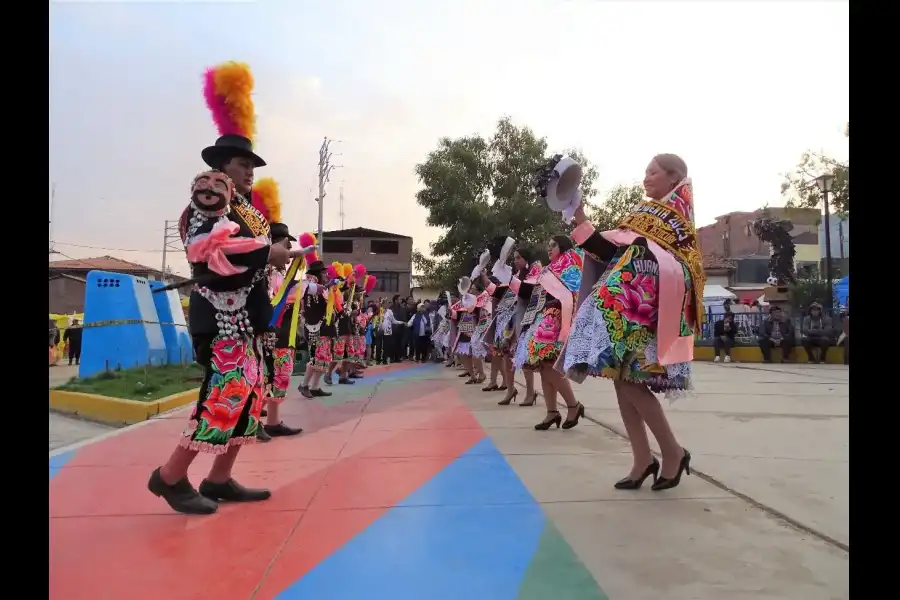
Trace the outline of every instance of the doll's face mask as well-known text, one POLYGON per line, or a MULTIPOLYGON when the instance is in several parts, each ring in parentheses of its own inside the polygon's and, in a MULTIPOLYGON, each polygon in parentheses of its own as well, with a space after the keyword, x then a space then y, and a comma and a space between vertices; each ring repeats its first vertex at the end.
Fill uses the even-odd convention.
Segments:
POLYGON ((223 172, 212 170, 201 173, 194 178, 191 189, 191 197, 196 206, 205 210, 215 211, 223 209, 231 203, 235 190, 232 180, 223 172))

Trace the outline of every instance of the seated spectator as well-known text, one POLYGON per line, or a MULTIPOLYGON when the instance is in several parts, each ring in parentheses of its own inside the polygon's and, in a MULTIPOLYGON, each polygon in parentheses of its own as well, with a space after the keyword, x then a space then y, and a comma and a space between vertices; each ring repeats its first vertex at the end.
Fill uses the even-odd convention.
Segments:
POLYGON ((735 318, 733 313, 727 312, 722 320, 718 321, 714 324, 714 332, 713 343, 715 355, 714 362, 720 362, 720 351, 724 353, 724 362, 728 363, 731 362, 731 350, 734 345, 736 332, 735 318))
POLYGON ((795 345, 795 330, 790 320, 785 317, 780 307, 772 306, 769 311, 769 315, 762 325, 758 339, 759 346, 763 355, 764 362, 772 364, 772 350, 775 346, 782 348, 782 364, 787 361, 795 345))
POLYGON ((814 301, 810 306, 807 315, 803 318, 801 328, 801 338, 802 344, 807 353, 808 362, 818 364, 826 361, 827 351, 834 341, 834 333, 831 318, 823 314, 821 305, 814 301))

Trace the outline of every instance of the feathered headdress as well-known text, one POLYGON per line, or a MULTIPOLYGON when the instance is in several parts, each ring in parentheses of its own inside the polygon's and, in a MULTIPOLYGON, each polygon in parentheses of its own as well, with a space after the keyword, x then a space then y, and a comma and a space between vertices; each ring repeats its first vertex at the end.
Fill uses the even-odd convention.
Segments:
POLYGON ((374 289, 376 285, 377 281, 376 276, 372 275, 366 275, 365 283, 364 286, 364 290, 366 294, 370 294, 374 289))
POLYGON ((204 75, 204 96, 216 127, 220 135, 234 134, 242 136, 252 141, 255 134, 255 112, 252 97, 254 78, 247 64, 232 61, 207 69, 204 75))
POLYGON ((274 179, 269 177, 261 179, 253 185, 251 196, 251 202, 253 206, 262 213, 270 224, 281 222, 281 203, 278 184, 274 179))
POLYGON ((312 248, 303 255, 308 266, 320 260, 317 249, 317 239, 315 235, 309 232, 305 232, 298 237, 298 243, 301 248, 312 248))

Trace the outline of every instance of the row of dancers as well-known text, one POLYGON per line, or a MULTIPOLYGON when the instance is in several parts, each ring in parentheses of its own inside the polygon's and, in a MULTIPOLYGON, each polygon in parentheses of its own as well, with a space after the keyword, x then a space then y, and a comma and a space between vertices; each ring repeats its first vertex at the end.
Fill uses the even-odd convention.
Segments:
POLYGON ((574 428, 585 415, 585 406, 577 400, 573 385, 591 376, 612 380, 634 457, 631 471, 613 485, 618 489, 638 489, 652 476, 654 492, 679 486, 683 474, 690 474, 691 454, 678 442, 656 393, 673 401, 692 388, 691 380, 694 336, 702 323, 702 296, 705 279, 694 227, 692 187, 684 160, 673 154, 655 155, 645 170, 644 185, 646 196, 612 231, 595 231, 581 203, 581 166, 573 159, 557 155, 536 175, 535 184, 540 201, 563 215, 563 221, 574 226, 569 234, 553 236, 545 243, 549 262, 545 265, 511 237, 501 237, 487 243, 470 275, 460 278, 455 299, 448 291, 445 317, 431 339, 451 357, 447 365, 462 364, 468 385, 484 382, 484 360, 490 355, 491 369, 503 375, 503 385, 496 385, 494 377, 484 391, 505 390, 499 405, 509 405, 517 399, 514 373, 523 372, 526 384, 524 407, 536 403, 534 376, 539 373, 547 414, 533 429, 574 428), (648 427, 660 445, 662 462, 652 455, 647 432, 648 427))

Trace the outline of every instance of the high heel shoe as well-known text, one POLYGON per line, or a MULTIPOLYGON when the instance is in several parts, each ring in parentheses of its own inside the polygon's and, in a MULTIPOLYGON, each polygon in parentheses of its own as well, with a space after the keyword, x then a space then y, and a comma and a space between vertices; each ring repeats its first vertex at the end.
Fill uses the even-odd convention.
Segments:
POLYGON ((557 411, 548 412, 547 416, 544 421, 535 425, 533 429, 540 431, 544 431, 549 430, 551 426, 556 425, 558 429, 562 421, 561 414, 557 411), (548 420, 546 419, 552 415, 556 415, 548 420))
POLYGON ((508 405, 512 403, 516 398, 518 393, 518 389, 515 389, 511 395, 507 398, 505 398, 498 402, 498 405, 508 405))
POLYGON ((490 392, 495 391, 499 389, 499 386, 495 384, 491 384, 481 389, 484 392, 490 392))
POLYGON ((660 468, 660 462, 654 457, 650 465, 646 468, 638 479, 631 479, 627 477, 620 480, 614 484, 614 489, 625 490, 635 490, 639 489, 647 478, 652 475, 654 484, 656 484, 660 468))
POLYGON ((691 474, 690 462, 691 460, 691 454, 684 448, 684 455, 680 462, 677 474, 672 478, 659 477, 657 481, 651 486, 651 490, 658 491, 674 488, 680 484, 682 473, 689 475, 691 474))
POLYGON ((533 392, 531 396, 531 398, 530 402, 524 402, 519 405, 519 406, 524 407, 534 406, 536 404, 537 396, 538 396, 537 392, 533 392))
POLYGON ((562 423, 562 429, 569 429, 573 428, 578 425, 580 418, 584 417, 585 413, 585 409, 583 404, 578 403, 578 407, 575 418, 571 420, 567 419, 566 421, 562 423))

